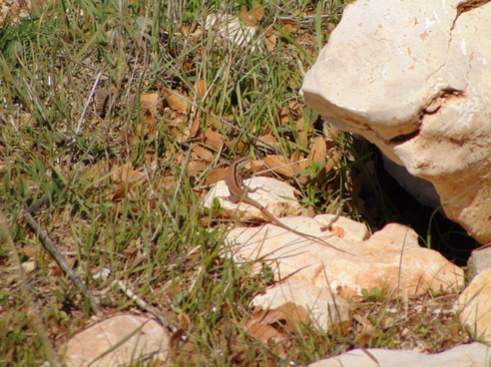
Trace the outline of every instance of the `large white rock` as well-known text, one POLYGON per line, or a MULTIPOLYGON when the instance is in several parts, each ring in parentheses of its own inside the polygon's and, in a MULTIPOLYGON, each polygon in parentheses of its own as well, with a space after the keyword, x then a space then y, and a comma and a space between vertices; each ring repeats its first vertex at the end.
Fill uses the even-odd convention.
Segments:
POLYGON ((308 367, 414 367, 487 367, 491 365, 491 348, 483 344, 475 343, 458 346, 444 352, 436 354, 425 354, 407 350, 367 349, 368 353, 360 349, 350 351, 339 356, 319 361, 309 365, 308 367), (372 357, 376 359, 378 363, 373 360, 372 357))
POLYGON ((343 217, 334 222, 331 231, 322 229, 333 217, 328 215, 320 215, 313 218, 305 217, 286 217, 280 219, 283 224, 300 232, 320 238, 344 252, 339 251, 315 240, 301 236, 286 229, 270 224, 254 227, 236 227, 227 234, 226 240, 230 246, 234 259, 238 262, 269 263, 277 280, 287 279, 288 282, 296 282, 327 290, 336 295, 346 298, 362 294, 363 288, 368 291, 376 289, 385 290, 388 297, 400 295, 418 295, 429 291, 457 291, 463 286, 463 270, 452 264, 436 251, 419 247, 417 234, 411 229, 399 224, 392 223, 370 236, 358 228, 364 225, 343 217))
POLYGON ((316 63, 306 75, 302 90, 307 103, 338 127, 362 135, 375 144, 394 162, 405 167, 413 175, 431 182, 439 195, 441 204, 447 216, 465 227, 474 238, 483 243, 491 241, 491 26, 491 2, 487 0, 359 0, 347 6, 341 22, 332 34, 316 63))

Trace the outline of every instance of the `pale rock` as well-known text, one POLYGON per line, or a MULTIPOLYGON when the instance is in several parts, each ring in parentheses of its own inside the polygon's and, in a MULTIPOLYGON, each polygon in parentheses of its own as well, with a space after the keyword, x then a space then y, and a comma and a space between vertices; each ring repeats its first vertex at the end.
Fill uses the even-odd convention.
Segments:
POLYGON ((471 279, 485 270, 491 268, 491 247, 486 247, 484 248, 480 248, 473 250, 467 262, 468 276, 471 279))
POLYGON ((473 344, 461 345, 440 353, 434 354, 425 354, 409 350, 368 349, 367 352, 379 362, 377 364, 364 350, 358 349, 350 351, 338 356, 312 363, 307 367, 415 367, 487 367, 491 365, 491 348, 483 344, 477 343, 471 343, 473 344))
POLYGON ((320 288, 301 282, 288 282, 276 285, 268 289, 265 294, 258 295, 252 300, 252 305, 263 310, 273 310, 281 307, 286 304, 291 303, 304 308, 307 312, 314 326, 322 330, 328 331, 333 325, 350 320, 350 304, 342 298, 335 295, 326 288, 320 288))
POLYGON ((491 269, 486 269, 476 276, 458 298, 458 303, 459 317, 460 321, 472 335, 487 343, 491 343, 491 269))
POLYGON ((30 261, 26 261, 21 264, 22 267, 24 272, 28 274, 36 270, 37 266, 37 264, 35 260, 28 260, 30 261))
POLYGON ((388 158, 407 169, 410 174, 430 182, 438 194, 443 209, 448 217, 462 225, 474 238, 482 243, 491 242, 491 26, 491 2, 484 0, 390 0, 358 0, 347 6, 341 22, 331 35, 328 43, 321 52, 317 61, 306 75, 302 89, 306 102, 337 127, 361 135, 378 146, 388 158))
POLYGON ((64 363, 69 367, 105 367, 109 366, 113 367, 126 366, 137 361, 147 358, 165 360, 169 350, 170 338, 167 331, 157 322, 151 318, 126 314, 122 314, 103 320, 76 334, 69 340, 63 349, 64 363))
MULTIPOLYGON (((211 14, 206 17, 205 24, 205 29, 209 31, 214 31, 223 39, 235 45, 235 46, 244 47, 250 44, 254 39, 256 31, 256 27, 242 24, 239 18, 228 14, 211 14)), ((253 49, 255 48, 253 44, 253 49)))
MULTIPOLYGON (((268 177, 254 177, 249 179, 244 180, 243 185, 250 190, 247 195, 252 199, 264 206, 270 213, 277 217, 298 214, 303 210, 295 195, 296 191, 292 186, 284 182, 268 177)), ((253 220, 268 220, 260 210, 253 206, 242 202, 234 203, 230 200, 230 193, 225 181, 218 181, 210 190, 204 198, 204 206, 207 208, 212 208, 214 200, 217 200, 223 210, 225 215, 244 221, 253 220)))
POLYGON ((417 234, 410 228, 397 224, 391 224, 369 237, 362 234, 355 235, 345 226, 341 231, 335 224, 346 219, 338 219, 332 226, 332 231, 321 231, 327 220, 321 216, 312 218, 304 217, 286 217, 280 219, 283 224, 300 232, 317 237, 345 252, 341 252, 314 239, 298 235, 286 229, 270 224, 254 227, 236 227, 227 234, 226 240, 231 246, 231 252, 236 262, 253 262, 257 261, 270 264, 277 280, 286 279, 290 282, 309 284, 314 287, 330 289, 334 294, 347 298, 362 294, 362 290, 383 289, 390 296, 401 295, 418 295, 429 291, 458 291, 464 284, 463 270, 452 264, 436 251, 418 246, 417 234))

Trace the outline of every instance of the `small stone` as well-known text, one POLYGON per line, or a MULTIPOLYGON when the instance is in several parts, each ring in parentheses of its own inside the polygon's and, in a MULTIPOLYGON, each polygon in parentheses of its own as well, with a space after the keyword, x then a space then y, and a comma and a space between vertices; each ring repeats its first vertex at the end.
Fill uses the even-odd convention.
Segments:
MULTIPOLYGON (((236 46, 245 47, 253 42, 256 31, 256 27, 242 24, 239 18, 226 14, 209 14, 205 21, 205 30, 216 32, 222 39, 232 43, 236 46)), ((251 49, 255 49, 255 45, 253 45, 251 49)))
POLYGON ((170 338, 166 330, 152 318, 127 314, 121 314, 101 321, 74 335, 67 343, 63 349, 64 361, 67 367, 89 367, 126 366, 137 361, 148 359, 154 359, 165 360, 168 354, 170 338))
POLYGON ((326 359, 308 365, 308 367, 415 367, 489 367, 491 363, 491 348, 483 344, 477 343, 471 343, 473 344, 461 345, 440 353, 434 354, 426 354, 408 350, 368 349, 369 350, 356 349, 345 353, 339 356, 326 359), (378 361, 376 362, 371 358, 373 357, 378 361))
POLYGON ((32 272, 37 269, 37 265, 36 261, 32 260, 27 261, 23 262, 21 266, 22 266, 23 270, 26 274, 28 274, 32 272))
POLYGON ((487 343, 491 343, 491 269, 486 269, 476 276, 458 298, 458 302, 459 317, 460 321, 473 336, 487 343))

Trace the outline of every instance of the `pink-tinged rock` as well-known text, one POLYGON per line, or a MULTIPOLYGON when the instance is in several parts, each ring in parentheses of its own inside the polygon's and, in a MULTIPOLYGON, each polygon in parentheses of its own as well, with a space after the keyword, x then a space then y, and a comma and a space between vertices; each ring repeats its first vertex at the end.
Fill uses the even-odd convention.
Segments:
POLYGON ((170 339, 166 330, 152 318, 127 314, 114 316, 99 322, 78 333, 71 338, 62 350, 66 367, 113 367, 126 366, 137 361, 151 359, 165 360, 169 350, 170 339))
POLYGON ((339 251, 310 238, 306 238, 272 224, 268 224, 257 227, 238 227, 229 232, 225 240, 231 245, 234 259, 238 262, 244 261, 249 262, 268 263, 273 269, 275 277, 279 280, 287 278, 289 282, 299 282, 319 288, 329 288, 335 294, 347 298, 361 294, 363 289, 369 290, 377 288, 386 291, 388 295, 417 295, 429 291, 454 291, 462 288, 464 279, 462 270, 448 261, 436 251, 418 246, 416 233, 410 228, 397 224, 389 224, 384 228, 370 236, 359 233, 359 223, 353 226, 353 232, 347 219, 339 219, 332 225, 332 231, 321 231, 327 221, 324 215, 312 218, 304 217, 292 217, 280 218, 283 224, 298 231, 320 238, 344 252, 339 251))
POLYGON ((394 162, 405 167, 410 174, 430 182, 437 192, 444 211, 448 217, 464 226, 473 237, 482 243, 491 242, 491 26, 491 2, 487 0, 390 0, 358 0, 347 6, 341 22, 332 34, 313 67, 307 72, 302 89, 306 102, 337 127, 359 134, 378 146, 383 153, 394 162))
POLYGON ((486 269, 476 276, 458 298, 458 308, 460 312, 459 317, 460 321, 473 336, 487 343, 491 344, 491 269, 486 269))
MULTIPOLYGON (((245 186, 250 190, 248 196, 268 209, 269 212, 278 217, 289 215, 296 215, 300 213, 302 209, 295 195, 296 191, 292 186, 285 182, 268 177, 254 177, 243 181, 245 186)), ((204 198, 204 206, 207 208, 212 208, 214 200, 217 200, 223 210, 225 215, 236 219, 245 221, 252 220, 268 220, 260 210, 253 206, 242 202, 234 203, 230 200, 230 193, 226 184, 224 181, 218 181, 211 189, 204 198)))
POLYGON ((326 359, 311 364, 307 367, 410 367, 488 367, 491 363, 491 348, 483 344, 477 343, 471 343, 473 344, 461 345, 440 353, 432 354, 426 354, 408 350, 369 349, 365 350, 357 349, 332 358, 326 359), (372 358, 376 358, 375 362, 372 358))

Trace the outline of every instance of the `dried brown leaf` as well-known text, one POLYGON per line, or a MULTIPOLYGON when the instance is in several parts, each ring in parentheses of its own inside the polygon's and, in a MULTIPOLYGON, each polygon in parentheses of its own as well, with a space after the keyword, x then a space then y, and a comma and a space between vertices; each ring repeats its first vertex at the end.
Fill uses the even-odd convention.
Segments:
POLYGON ((289 339, 273 327, 269 325, 257 322, 251 321, 247 323, 247 330, 249 334, 255 339, 265 344, 271 341, 278 343, 284 342, 289 339))
POLYGON ((160 97, 159 93, 147 93, 149 94, 144 94, 140 96, 140 100, 141 110, 143 114, 143 120, 144 122, 143 131, 139 131, 140 135, 142 133, 146 135, 154 132, 156 127, 156 118, 158 110, 158 106, 160 101, 160 97))
POLYGON ((195 138, 198 134, 200 128, 201 122, 201 113, 198 109, 194 115, 193 120, 191 126, 189 130, 189 135, 188 139, 190 139, 195 138))
POLYGON ((132 164, 129 162, 125 164, 120 166, 115 166, 111 171, 111 179, 114 185, 113 194, 112 192, 111 199, 114 200, 118 200, 124 197, 126 193, 131 193, 133 189, 134 189, 144 182, 145 177, 144 173, 134 169, 133 168, 132 164))
POLYGON ((176 91, 168 89, 164 89, 164 96, 170 108, 180 113, 185 113, 189 110, 190 102, 188 98, 182 94, 176 91))
POLYGON ((208 168, 209 163, 206 162, 202 160, 197 160, 193 159, 188 163, 187 168, 187 172, 190 177, 195 177, 201 174, 204 170, 208 168))
POLYGON ((275 34, 271 34, 265 38, 265 45, 267 50, 271 52, 272 51, 275 49, 277 42, 277 37, 275 34))
POLYGON ((278 118, 280 125, 286 125, 289 121, 289 111, 287 107, 282 107, 278 112, 278 118))
POLYGON ((314 140, 313 146, 310 153, 309 158, 309 160, 315 162, 319 164, 323 164, 325 162, 327 153, 327 147, 325 139, 322 137, 316 137, 314 140))
POLYGON ((160 97, 159 93, 155 92, 153 93, 142 94, 140 97, 140 101, 141 109, 145 111, 148 111, 155 115, 157 112, 157 108, 160 98, 160 97))
POLYGON ((196 80, 195 89, 196 87, 196 92, 198 97, 202 98, 205 96, 206 92, 206 84, 205 80, 201 79, 197 81, 196 80))
POLYGON ((296 171, 289 160, 284 157, 280 155, 268 155, 264 157, 264 161, 267 166, 275 172, 279 174, 290 178, 296 176, 296 171))
POLYGON ((277 343, 281 343, 288 340, 288 334, 298 329, 298 327, 309 323, 310 319, 305 308, 289 302, 275 309, 256 312, 248 322, 246 327, 250 335, 263 343, 267 343, 273 341, 277 343))
POLYGON ((278 146, 278 143, 275 137, 271 134, 271 133, 260 136, 259 139, 260 141, 265 143, 273 147, 278 146))
POLYGON ((218 151, 224 144, 224 138, 221 134, 210 129, 205 130, 205 143, 206 145, 211 147, 218 151))
POLYGON ((213 153, 209 150, 199 145, 193 145, 191 155, 193 159, 197 160, 201 160, 207 163, 211 163, 214 159, 214 157, 213 153))
POLYGON ((264 15, 264 9, 260 4, 256 3, 255 3, 250 11, 248 11, 246 6, 242 6, 240 11, 239 18, 245 25, 250 26, 256 26, 262 19, 264 15))

